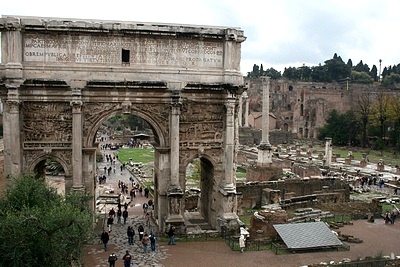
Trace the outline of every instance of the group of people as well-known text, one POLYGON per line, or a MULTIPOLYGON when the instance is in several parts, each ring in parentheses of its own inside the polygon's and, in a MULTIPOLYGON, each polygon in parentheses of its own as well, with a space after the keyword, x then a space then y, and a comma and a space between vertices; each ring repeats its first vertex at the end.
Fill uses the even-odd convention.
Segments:
POLYGON ((399 210, 394 206, 392 211, 390 212, 386 212, 385 217, 385 223, 387 224, 391 223, 389 224, 394 224, 396 219, 399 214, 399 210))
MULTIPOLYGON (((122 258, 124 265, 124 267, 130 267, 132 263, 132 257, 129 252, 129 250, 126 250, 126 252, 124 256, 122 258)), ((108 259, 109 265, 111 267, 115 267, 115 264, 118 259, 117 255, 115 253, 111 253, 108 259)))

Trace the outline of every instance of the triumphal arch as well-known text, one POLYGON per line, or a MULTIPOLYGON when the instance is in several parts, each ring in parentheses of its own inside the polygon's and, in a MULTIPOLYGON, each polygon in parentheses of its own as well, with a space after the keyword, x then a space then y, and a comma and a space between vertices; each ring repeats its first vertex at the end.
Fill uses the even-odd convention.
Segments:
POLYGON ((96 133, 104 121, 118 114, 133 114, 146 120, 152 128, 156 137, 154 178, 155 190, 155 213, 161 229, 170 223, 185 229, 185 173, 187 164, 195 158, 200 158, 202 171, 201 180, 201 200, 202 214, 213 228, 218 230, 222 226, 232 227, 237 224, 236 201, 235 166, 238 137, 238 100, 244 88, 240 69, 241 43, 246 39, 239 28, 149 23, 50 18, 2 16, 0 23, 2 49, 0 71, 1 98, 4 109, 5 174, 12 176, 36 171, 40 163, 47 159, 55 159, 64 167, 66 190, 84 190, 94 195, 96 184, 96 133))

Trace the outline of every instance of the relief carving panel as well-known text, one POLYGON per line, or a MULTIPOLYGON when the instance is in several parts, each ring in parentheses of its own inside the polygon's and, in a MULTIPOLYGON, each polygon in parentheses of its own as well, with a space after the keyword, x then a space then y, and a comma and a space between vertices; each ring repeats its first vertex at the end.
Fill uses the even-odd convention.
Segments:
POLYGON ((113 110, 117 110, 118 104, 112 103, 85 103, 83 106, 83 110, 82 110, 84 115, 83 126, 83 134, 84 136, 88 136, 90 130, 101 117, 108 116, 113 110))
POLYGON ((219 147, 223 144, 224 118, 225 109, 223 105, 217 105, 201 103, 184 102, 182 106, 180 117, 180 143, 182 148, 211 147, 219 147))
POLYGON ((62 143, 64 144, 72 141, 72 113, 70 104, 64 102, 54 103, 22 102, 21 106, 23 122, 22 125, 22 131, 23 141, 31 143, 42 142, 47 142, 62 143))

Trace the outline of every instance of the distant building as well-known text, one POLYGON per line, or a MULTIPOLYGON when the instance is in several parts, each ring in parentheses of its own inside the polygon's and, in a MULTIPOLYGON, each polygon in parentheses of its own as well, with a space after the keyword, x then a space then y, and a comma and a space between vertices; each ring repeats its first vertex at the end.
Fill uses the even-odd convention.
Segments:
MULTIPOLYGON (((258 129, 262 129, 262 112, 253 112, 249 114, 248 119, 249 127, 255 128, 258 129)), ((277 129, 276 126, 276 119, 275 115, 270 113, 269 116, 269 130, 272 130, 270 131, 277 129)))

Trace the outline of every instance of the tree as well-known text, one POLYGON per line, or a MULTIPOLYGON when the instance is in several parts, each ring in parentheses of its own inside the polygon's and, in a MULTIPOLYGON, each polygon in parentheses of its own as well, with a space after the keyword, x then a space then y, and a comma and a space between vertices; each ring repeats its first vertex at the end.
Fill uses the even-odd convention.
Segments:
POLYGON ((333 110, 329 112, 326 120, 326 124, 323 127, 319 128, 319 132, 318 139, 323 140, 327 137, 331 137, 333 145, 347 145, 350 143, 356 143, 356 136, 358 129, 356 121, 354 119, 354 115, 352 111, 349 111, 344 114, 340 114, 337 110, 333 109, 333 110))
POLYGON ((265 70, 264 75, 270 77, 272 78, 270 79, 279 79, 281 76, 281 72, 280 72, 273 68, 267 68, 269 69, 265 70))
POLYGON ((391 132, 391 136, 393 141, 393 145, 397 147, 400 147, 400 95, 396 94, 396 95, 390 97, 389 104, 389 117, 392 123, 393 129, 391 132))
POLYGON ((264 76, 264 69, 262 64, 261 63, 259 74, 260 76, 264 76))
POLYGON ((253 68, 251 72, 248 72, 248 77, 251 78, 256 78, 260 77, 260 74, 259 67, 256 63, 255 65, 254 63, 253 68))
POLYGON ((382 81, 382 85, 385 87, 389 87, 394 85, 400 83, 400 74, 392 73, 384 77, 382 81))
POLYGON ((328 75, 325 67, 320 65, 319 65, 311 68, 312 71, 310 77, 311 75, 311 80, 315 82, 331 82, 331 78, 328 75))
POLYGON ((370 71, 370 70, 367 64, 364 64, 362 60, 353 68, 356 71, 360 72, 364 72, 369 73, 370 71))
POLYGON ((43 178, 37 179, 29 175, 24 175, 13 179, 13 185, 8 189, 4 198, 0 199, 0 266, 8 267, 43 266, 59 266, 66 267, 78 262, 84 245, 87 241, 92 228, 93 215, 87 208, 88 195, 77 192, 66 195, 65 199, 52 188, 48 188, 43 178))
POLYGON ((336 53, 335 52, 333 59, 332 59, 325 61, 326 70, 327 72, 327 76, 331 78, 331 80, 337 81, 350 77, 351 68, 343 62, 343 61, 339 55, 338 57, 336 53))
POLYGON ((288 79, 294 80, 298 80, 299 77, 298 73, 297 68, 293 67, 288 67, 290 68, 285 68, 282 76, 288 79))
POLYGON ((390 99, 389 95, 383 92, 381 92, 377 94, 375 101, 372 106, 370 118, 374 125, 379 125, 380 129, 380 137, 383 141, 385 139, 386 131, 385 132, 386 126, 387 125, 385 125, 389 115, 389 107, 390 99))
POLYGON ((368 143, 367 134, 367 127, 368 125, 372 102, 371 104, 371 97, 369 93, 362 93, 358 98, 356 104, 356 110, 355 112, 357 116, 361 122, 362 138, 361 143, 362 147, 366 147, 368 143))
POLYGON ((369 73, 372 78, 373 78, 374 82, 377 82, 379 78, 378 75, 378 71, 376 65, 373 65, 373 67, 371 69, 370 73, 369 73))
POLYGON ((373 79, 369 74, 365 72, 361 72, 353 70, 352 72, 351 70, 351 81, 355 83, 369 84, 373 83, 374 80, 373 79))
POLYGON ((349 68, 352 68, 353 66, 352 60, 350 58, 346 64, 349 68))

